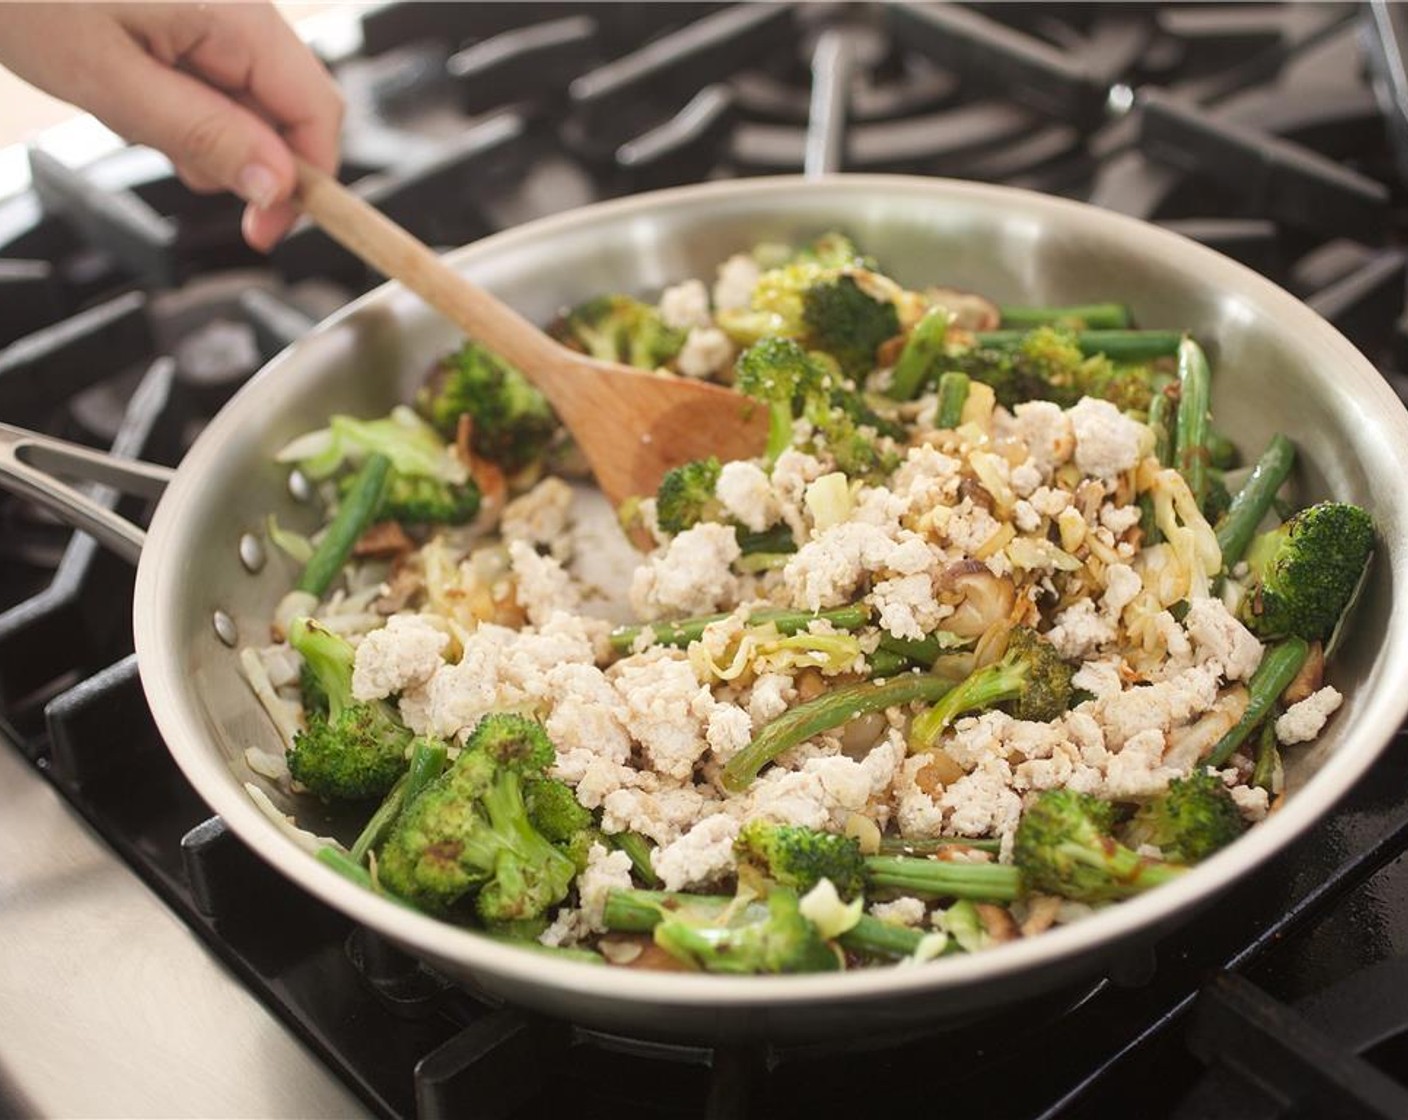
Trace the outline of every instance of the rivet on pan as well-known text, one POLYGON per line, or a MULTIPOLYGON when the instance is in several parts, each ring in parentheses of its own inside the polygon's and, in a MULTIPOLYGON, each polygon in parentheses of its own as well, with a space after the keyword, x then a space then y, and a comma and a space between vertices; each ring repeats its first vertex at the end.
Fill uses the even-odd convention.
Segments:
POLYGON ((299 469, 295 469, 290 472, 288 479, 288 491, 297 501, 306 502, 313 498, 314 489, 307 477, 299 469))
POLYGON ((266 553, 262 541, 252 533, 245 533, 240 537, 238 545, 239 557, 244 567, 251 573, 258 573, 266 563, 266 553))
POLYGON ((216 610, 213 615, 213 626, 218 638, 228 647, 232 648, 236 646, 239 638, 237 626, 232 618, 222 610, 216 610))

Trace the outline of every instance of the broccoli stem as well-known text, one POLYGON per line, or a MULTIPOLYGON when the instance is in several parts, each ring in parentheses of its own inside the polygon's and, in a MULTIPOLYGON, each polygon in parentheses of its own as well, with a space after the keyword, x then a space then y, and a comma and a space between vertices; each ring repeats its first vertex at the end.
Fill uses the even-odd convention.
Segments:
MULTIPOLYGON (((1117 362, 1138 362, 1176 355, 1183 336, 1181 331, 1153 330, 1088 330, 1075 332, 1076 344, 1086 357, 1102 354, 1117 362)), ((1001 330, 989 332, 977 332, 974 336, 977 346, 1001 349, 1010 349, 1020 344, 1028 332, 1020 330, 1001 330)))
POLYGON ((1234 498, 1225 516, 1216 528, 1216 535, 1221 549, 1224 569, 1230 571, 1244 556, 1262 521, 1270 509, 1277 493, 1289 475, 1295 460, 1295 447, 1284 435, 1277 433, 1272 438, 1246 482, 1234 498))
POLYGON ((382 502, 390 477, 390 460, 383 454, 370 455, 356 474, 337 511, 296 583, 296 589, 321 598, 336 578, 350 555, 357 540, 372 522, 382 502))
POLYGON ((1130 327, 1131 320, 1128 309, 1121 304, 1107 302, 1063 307, 1006 306, 1000 307, 1001 327, 1024 329, 1053 324, 1080 324, 1082 328, 1092 330, 1125 330, 1130 327))
POLYGON ((1279 765, 1279 752, 1274 728, 1275 716, 1274 710, 1263 722, 1259 737, 1254 771, 1251 780, 1251 785, 1264 789, 1269 793, 1273 792, 1272 788, 1274 775, 1279 765))
POLYGON ((1252 731, 1265 719, 1277 699, 1299 672, 1309 654, 1309 645, 1303 638, 1289 637, 1272 646, 1265 654, 1249 683, 1250 700, 1243 715, 1236 725, 1222 737, 1204 761, 1205 766, 1221 767, 1241 745, 1252 731))
POLYGON ((1209 459, 1207 443, 1210 427, 1209 409, 1211 386, 1211 374, 1206 358, 1200 346, 1191 338, 1184 338, 1178 348, 1178 373, 1180 392, 1174 435, 1174 465, 1187 483, 1197 504, 1201 507, 1207 494, 1209 459))
MULTIPOLYGON (((750 617, 750 624, 773 624, 781 635, 790 635, 804 629, 813 621, 826 620, 838 629, 854 631, 869 620, 869 609, 858 604, 825 611, 814 612, 773 609, 754 611, 750 617)), ((715 614, 652 624, 645 626, 621 627, 613 631, 610 637, 611 646, 618 652, 628 653, 643 630, 651 629, 657 644, 683 647, 699 639, 707 625, 729 618, 732 614, 715 614)))
POLYGON ((653 869, 651 854, 654 847, 648 839, 635 832, 628 831, 609 835, 607 839, 615 849, 626 853, 630 859, 634 870, 648 885, 656 886, 661 882, 653 869))
POLYGON ((363 828, 349 850, 349 856, 355 864, 360 865, 365 862, 367 854, 382 842, 399 816, 406 801, 405 793, 409 775, 403 775, 395 784, 363 828))
POLYGON ((885 836, 881 839, 880 854, 900 856, 907 855, 926 855, 938 852, 947 847, 963 846, 996 854, 1000 849, 1000 840, 993 838, 972 838, 957 836, 942 836, 934 838, 910 838, 885 836))
POLYGON ((1020 872, 1015 866, 995 863, 960 863, 924 858, 879 855, 866 857, 866 880, 870 886, 890 888, 921 897, 951 897, 990 901, 1012 901, 1021 895, 1022 889, 1020 872))
POLYGON ((359 834, 349 851, 352 861, 359 865, 364 864, 368 852, 380 846, 388 834, 405 805, 410 804, 421 791, 442 772, 447 755, 447 749, 442 743, 426 740, 417 740, 407 773, 400 778, 359 834))
POLYGON ((985 709, 1018 696, 1026 680, 1027 672, 1024 668, 997 662, 976 671, 959 683, 928 710, 916 717, 910 728, 910 753, 932 748, 949 725, 963 712, 975 709, 985 709))
POLYGON ((953 429, 958 427, 970 388, 970 379, 968 375, 958 371, 950 371, 942 374, 939 380, 939 393, 935 424, 938 429, 953 429))
POLYGON ((929 377, 932 366, 936 360, 942 357, 948 322, 948 311, 941 306, 929 311, 913 328, 895 365, 886 394, 894 400, 910 400, 916 397, 929 377))
POLYGON ((732 793, 740 792, 749 786, 761 768, 785 750, 819 733, 842 725, 863 714, 914 701, 935 702, 954 686, 947 680, 924 673, 909 673, 883 682, 869 681, 839 688, 792 709, 765 726, 748 745, 732 757, 723 767, 722 776, 724 787, 732 793))

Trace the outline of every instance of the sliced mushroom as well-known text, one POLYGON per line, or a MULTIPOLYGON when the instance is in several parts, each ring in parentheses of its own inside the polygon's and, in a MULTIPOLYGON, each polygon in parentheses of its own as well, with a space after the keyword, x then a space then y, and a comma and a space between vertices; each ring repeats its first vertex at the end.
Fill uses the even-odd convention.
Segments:
POLYGON ((1311 644, 1308 655, 1300 670, 1282 694, 1282 701, 1287 707, 1307 698, 1322 687, 1325 661, 1323 646, 1317 641, 1311 644))
POLYGON ((941 597, 955 606, 955 612, 944 621, 944 628, 964 638, 976 638, 1010 615, 1015 601, 1015 589, 1010 579, 996 576, 979 560, 965 560, 949 566, 940 578, 941 597))
POLYGON ((997 305, 987 298, 977 294, 946 287, 926 288, 924 293, 931 303, 945 307, 953 317, 952 322, 954 326, 973 332, 996 330, 1001 323, 1001 314, 997 305))

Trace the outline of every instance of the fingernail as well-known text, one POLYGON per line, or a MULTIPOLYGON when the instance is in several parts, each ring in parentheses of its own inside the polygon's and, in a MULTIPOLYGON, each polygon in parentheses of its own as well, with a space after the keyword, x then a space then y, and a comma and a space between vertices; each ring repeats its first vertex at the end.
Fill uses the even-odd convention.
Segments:
POLYGON ((253 163, 244 167, 238 174, 236 182, 236 191, 244 200, 262 208, 269 208, 277 199, 279 191, 277 178, 271 169, 261 164, 253 163))

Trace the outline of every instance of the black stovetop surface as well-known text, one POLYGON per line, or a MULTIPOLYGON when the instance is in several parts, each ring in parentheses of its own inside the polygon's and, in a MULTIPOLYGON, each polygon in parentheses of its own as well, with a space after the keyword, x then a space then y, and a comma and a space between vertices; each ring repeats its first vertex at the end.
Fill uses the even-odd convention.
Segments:
MULTIPOLYGON (((1255 266, 1337 323, 1400 390, 1408 360, 1402 244, 1404 121, 1373 88, 1407 87, 1394 51, 1402 15, 1350 5, 620 5, 389 5, 361 15, 361 43, 326 47, 349 98, 345 177, 428 242, 445 246, 595 199, 712 177, 827 169, 900 171, 1000 181, 1075 197, 1165 224, 1255 266)), ((878 1048, 866 1038, 816 1050, 700 1049, 629 1043, 490 1005, 452 986, 284 882, 210 816, 163 750, 138 687, 129 631, 132 573, 121 563, 16 501, 0 499, 0 729, 236 974, 380 1114, 470 1115, 810 1116, 910 1106, 984 1116, 1277 1116, 1229 1065, 1302 1100, 1300 1115, 1408 1115, 1373 1071, 1408 1070, 1402 1034, 1388 1022, 1408 1000, 1398 959, 1408 947, 1408 754, 1400 734, 1363 782, 1316 828, 1151 952, 1121 961, 1118 977, 971 1028, 878 1048)), ((123 149, 81 169, 41 151, 30 159, 33 190, 0 203, 0 418, 174 465, 200 425, 266 359, 373 279, 313 229, 298 232, 264 262, 240 245, 234 204, 188 194, 151 152, 123 149)))

